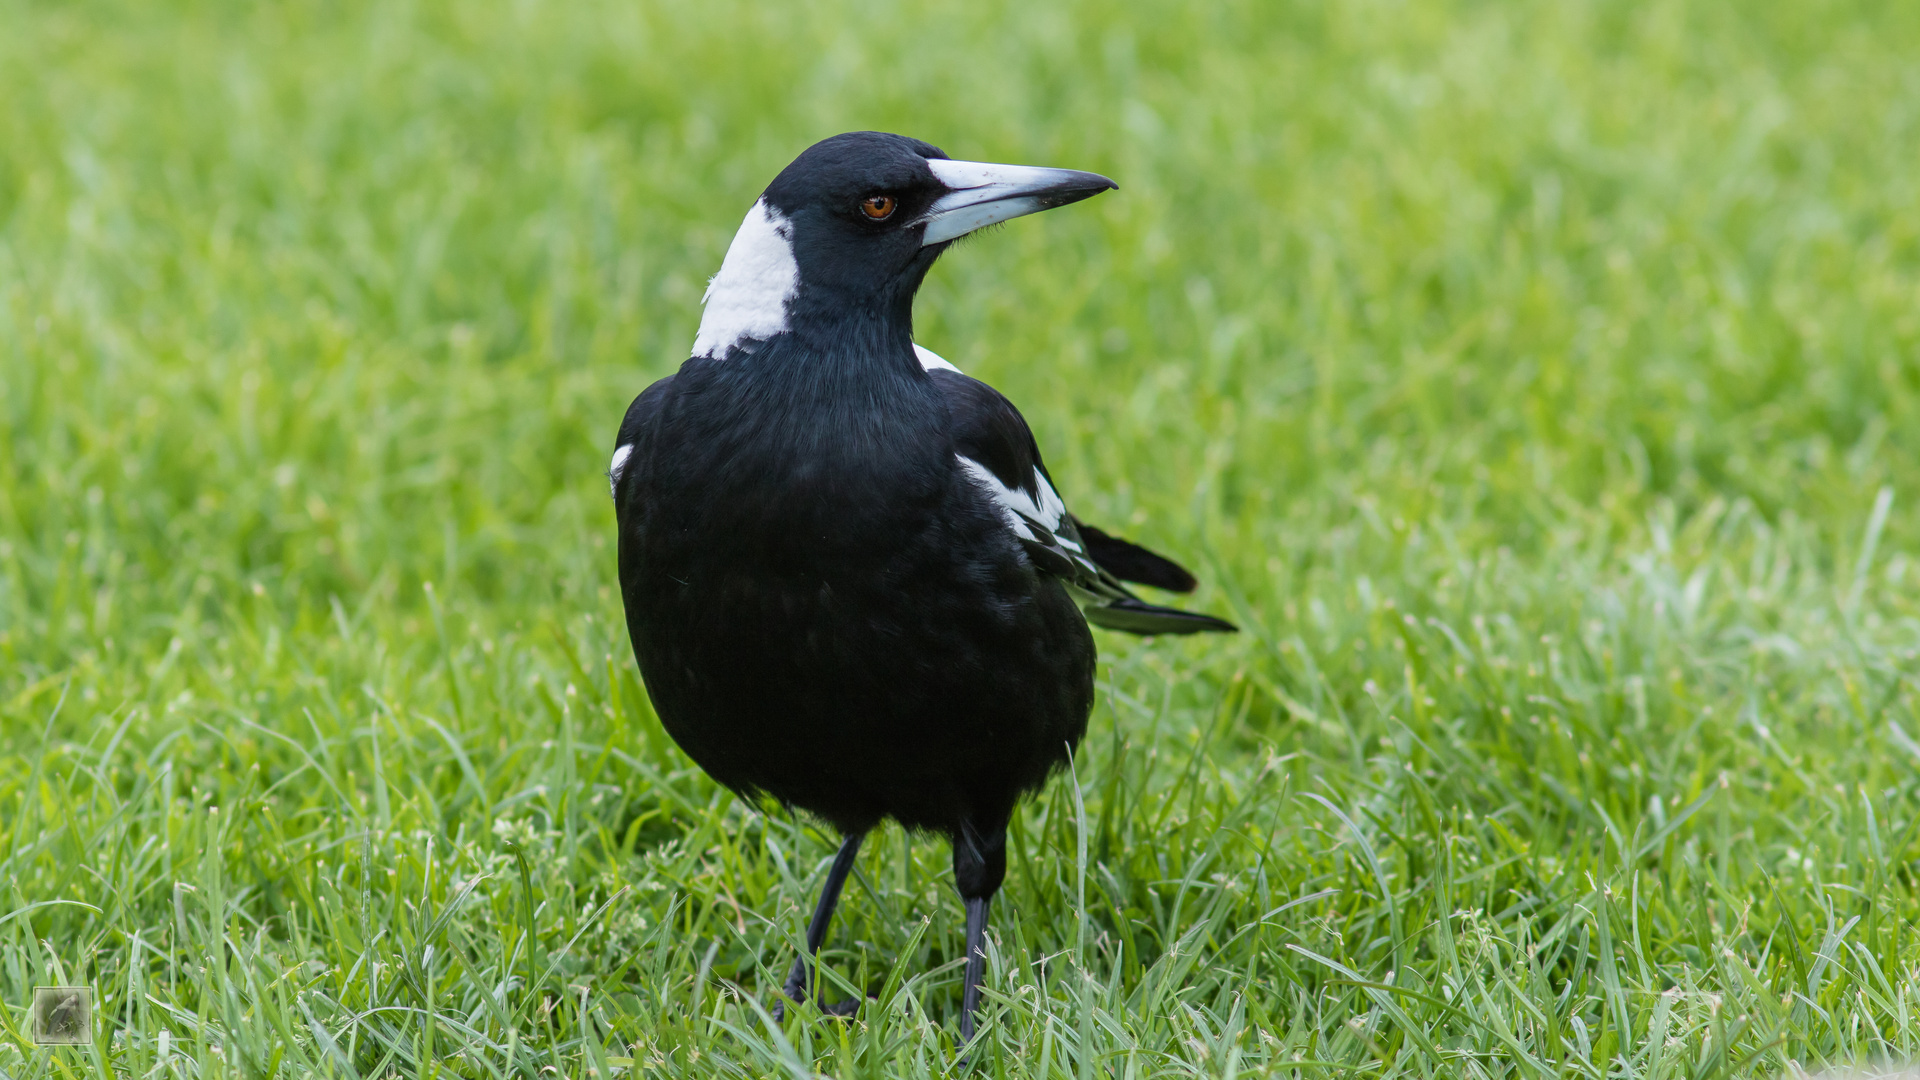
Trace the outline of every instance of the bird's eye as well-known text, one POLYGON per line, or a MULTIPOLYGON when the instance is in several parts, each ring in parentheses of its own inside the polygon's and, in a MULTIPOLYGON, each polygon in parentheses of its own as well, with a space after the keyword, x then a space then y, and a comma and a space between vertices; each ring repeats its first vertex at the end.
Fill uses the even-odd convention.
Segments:
POLYGON ((883 220, 891 216, 896 208, 896 201, 893 197, 885 195, 874 195, 863 200, 860 204, 861 211, 869 218, 873 220, 883 220))

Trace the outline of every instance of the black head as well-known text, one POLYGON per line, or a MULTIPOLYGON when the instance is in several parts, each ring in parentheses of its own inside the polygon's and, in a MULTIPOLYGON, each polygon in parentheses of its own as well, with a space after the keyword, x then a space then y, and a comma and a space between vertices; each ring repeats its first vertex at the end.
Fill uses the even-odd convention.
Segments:
POLYGON ((887 301, 904 286, 909 298, 940 251, 922 244, 920 222, 946 190, 929 167, 929 160, 948 160, 941 150, 920 140, 879 132, 855 132, 835 136, 813 145, 786 167, 763 192, 764 202, 791 222, 794 251, 804 289, 827 300, 827 293, 842 301, 887 301))
POLYGON ((888 133, 857 132, 833 136, 807 149, 773 180, 746 219, 710 287, 695 356, 722 356, 734 346, 785 331, 793 319, 882 318, 910 325, 912 297, 933 262, 956 238, 990 224, 1077 201, 1118 186, 1104 176, 1078 171, 953 161, 931 143, 888 133))

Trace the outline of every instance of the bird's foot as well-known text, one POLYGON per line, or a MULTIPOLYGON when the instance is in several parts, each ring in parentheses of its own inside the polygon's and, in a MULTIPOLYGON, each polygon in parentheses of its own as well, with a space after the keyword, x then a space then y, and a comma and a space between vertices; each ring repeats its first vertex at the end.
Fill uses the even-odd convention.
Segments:
MULTIPOLYGON (((835 1003, 816 1006, 822 1017, 838 1019, 852 1019, 862 1003, 861 999, 850 998, 835 1003)), ((796 993, 789 991, 784 994, 784 999, 775 1002, 770 1013, 776 1022, 784 1022, 788 1003, 797 1004, 805 999, 804 993, 796 993)))

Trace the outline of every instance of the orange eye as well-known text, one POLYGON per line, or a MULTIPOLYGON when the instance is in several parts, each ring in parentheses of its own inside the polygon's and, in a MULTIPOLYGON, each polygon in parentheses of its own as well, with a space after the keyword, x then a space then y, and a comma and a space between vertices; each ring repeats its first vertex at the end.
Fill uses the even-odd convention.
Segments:
POLYGON ((891 216, 896 208, 896 202, 893 197, 884 195, 874 195, 863 200, 860 205, 861 211, 872 220, 883 220, 891 216))

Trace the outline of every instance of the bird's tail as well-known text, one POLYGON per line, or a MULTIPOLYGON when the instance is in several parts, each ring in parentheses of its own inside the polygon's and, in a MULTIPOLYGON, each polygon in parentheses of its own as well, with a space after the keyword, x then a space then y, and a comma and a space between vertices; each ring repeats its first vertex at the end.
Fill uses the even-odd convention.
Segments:
POLYGON ((1105 602, 1083 605, 1083 612, 1090 623, 1107 629, 1142 635, 1187 634, 1206 632, 1238 632, 1234 624, 1208 615, 1150 604, 1132 597, 1105 602))

